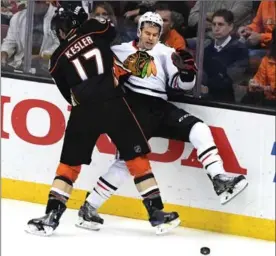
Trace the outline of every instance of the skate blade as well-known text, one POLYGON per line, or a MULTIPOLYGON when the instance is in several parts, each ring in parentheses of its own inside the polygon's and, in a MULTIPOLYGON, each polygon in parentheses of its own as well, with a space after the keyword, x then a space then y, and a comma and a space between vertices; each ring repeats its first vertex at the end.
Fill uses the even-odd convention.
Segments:
POLYGON ((159 224, 161 225, 156 226, 156 234, 159 235, 165 234, 172 230, 173 229, 179 226, 180 222, 181 222, 179 218, 178 218, 174 220, 169 223, 159 224))
POLYGON ((35 225, 31 224, 28 224, 26 228, 25 227, 25 232, 33 235, 39 236, 43 236, 45 237, 50 236, 52 235, 54 231, 52 227, 46 226, 44 226, 44 230, 38 230, 38 229, 35 225))
POLYGON ((99 231, 101 228, 102 224, 101 224, 94 222, 90 222, 86 221, 82 218, 78 218, 80 219, 76 222, 75 226, 79 228, 87 229, 88 230, 99 231))
POLYGON ((230 201, 244 190, 248 185, 248 182, 245 178, 238 183, 236 185, 234 189, 233 188, 233 193, 225 192, 220 195, 220 202, 223 206, 224 205, 230 201))

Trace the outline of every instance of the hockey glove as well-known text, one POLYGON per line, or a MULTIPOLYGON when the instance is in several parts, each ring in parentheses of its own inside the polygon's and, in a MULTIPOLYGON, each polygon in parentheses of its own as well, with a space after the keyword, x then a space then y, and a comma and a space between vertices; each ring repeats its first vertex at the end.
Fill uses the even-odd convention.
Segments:
POLYGON ((173 52, 171 57, 173 63, 177 68, 178 69, 181 81, 185 82, 189 82, 193 81, 195 76, 197 72, 197 68, 193 57, 189 52, 184 50, 181 50, 177 52, 173 52))

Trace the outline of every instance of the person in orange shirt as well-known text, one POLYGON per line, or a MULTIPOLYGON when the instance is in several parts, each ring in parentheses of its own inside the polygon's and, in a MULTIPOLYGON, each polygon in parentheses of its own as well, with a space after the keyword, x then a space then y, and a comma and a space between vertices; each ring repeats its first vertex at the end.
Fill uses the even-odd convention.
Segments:
POLYGON ((276 28, 275 28, 272 33, 272 40, 268 54, 262 59, 261 63, 257 72, 253 78, 250 82, 249 87, 249 91, 252 92, 256 91, 256 90, 260 91, 264 91, 264 95, 267 100, 272 100, 276 102, 276 28))
POLYGON ((238 32, 241 37, 251 46, 256 46, 260 45, 263 48, 267 48, 269 45, 271 41, 272 37, 272 31, 275 27, 276 23, 276 2, 274 1, 261 1, 256 15, 251 24, 245 27, 244 26, 239 28, 238 32))
POLYGON ((174 24, 172 18, 172 13, 171 11, 166 4, 158 3, 155 7, 156 12, 162 17, 164 23, 163 24, 163 32, 161 36, 160 41, 166 45, 178 51, 180 50, 184 50, 186 48, 186 44, 184 38, 174 29, 173 28, 174 24))
POLYGON ((186 44, 185 41, 181 35, 174 29, 168 29, 170 30, 166 33, 168 34, 163 34, 163 39, 164 37, 163 41, 161 36, 161 42, 162 42, 166 45, 175 49, 176 51, 183 50, 186 48, 186 44))

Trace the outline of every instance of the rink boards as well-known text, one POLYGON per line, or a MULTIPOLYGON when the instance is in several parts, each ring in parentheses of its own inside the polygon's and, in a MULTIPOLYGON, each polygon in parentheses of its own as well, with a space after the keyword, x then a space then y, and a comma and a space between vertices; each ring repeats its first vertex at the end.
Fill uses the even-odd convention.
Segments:
MULTIPOLYGON (((149 141, 153 151, 150 156, 153 169, 160 186, 162 196, 168 210, 177 210, 180 214, 183 226, 251 237, 275 241, 275 116, 264 115, 176 103, 179 106, 202 119, 210 126, 224 163, 226 171, 233 174, 245 174, 250 184, 245 192, 225 206, 221 206, 217 197, 207 176, 196 158, 196 153, 191 144, 156 138, 149 141)), ((54 85, 17 80, 5 78, 1 78, 2 90, 1 102, 2 174, 2 197, 46 204, 48 193, 59 159, 66 122, 70 112, 70 108, 63 99, 54 85)), ((93 188, 99 176, 105 172, 113 161, 115 149, 108 137, 102 135, 98 141, 93 153, 93 161, 90 166, 83 166, 72 196, 68 204, 70 208, 79 208, 86 196, 87 192, 93 188)), ((102 213, 146 220, 147 216, 131 179, 100 209, 102 213)))

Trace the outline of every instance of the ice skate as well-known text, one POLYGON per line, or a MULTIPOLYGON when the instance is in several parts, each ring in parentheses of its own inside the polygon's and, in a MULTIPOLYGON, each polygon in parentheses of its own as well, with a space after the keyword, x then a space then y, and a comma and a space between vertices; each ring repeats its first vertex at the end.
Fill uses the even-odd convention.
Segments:
POLYGON ((156 233, 157 235, 164 234, 177 227, 178 225, 179 227, 180 221, 179 216, 177 212, 169 212, 169 213, 159 210, 155 210, 149 220, 152 226, 156 228, 156 233))
POLYGON ((145 199, 143 202, 148 210, 150 212, 151 212, 149 220, 152 226, 156 228, 156 234, 159 235, 164 234, 179 226, 180 222, 179 216, 177 212, 165 212, 156 208, 152 207, 151 208, 150 200, 145 199))
POLYGON ((83 206, 82 205, 78 213, 78 217, 79 217, 75 225, 78 227, 82 228, 96 231, 100 230, 101 226, 103 225, 104 221, 99 215, 97 212, 97 210, 87 202, 85 202, 83 206))
POLYGON ((53 234, 54 230, 58 227, 59 223, 59 220, 62 214, 65 209, 63 210, 53 210, 44 216, 40 218, 32 219, 27 223, 27 228, 24 230, 28 233, 36 235, 45 236, 49 236, 53 234))
POLYGON ((216 194, 220 197, 220 201, 222 205, 223 205, 227 203, 240 193, 247 187, 248 183, 247 179, 242 175, 240 175, 235 177, 231 177, 224 174, 218 174, 212 179, 210 178, 212 181, 216 194))

